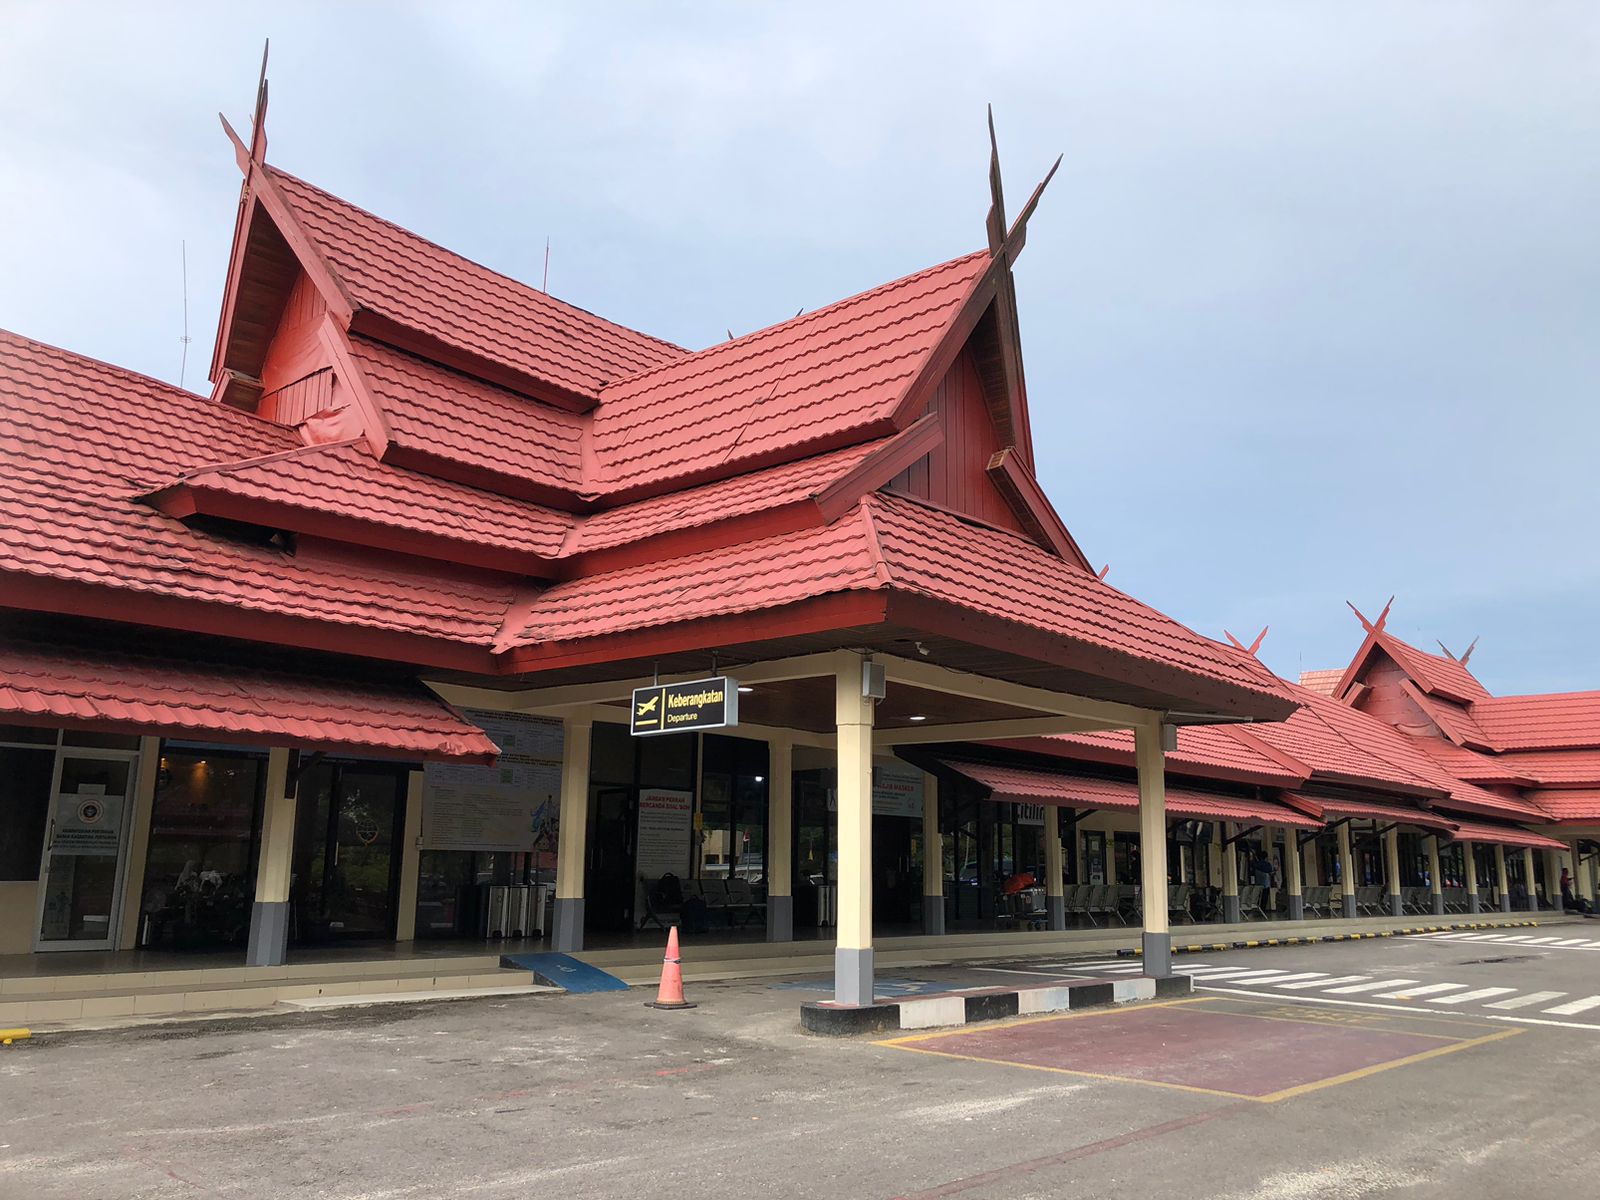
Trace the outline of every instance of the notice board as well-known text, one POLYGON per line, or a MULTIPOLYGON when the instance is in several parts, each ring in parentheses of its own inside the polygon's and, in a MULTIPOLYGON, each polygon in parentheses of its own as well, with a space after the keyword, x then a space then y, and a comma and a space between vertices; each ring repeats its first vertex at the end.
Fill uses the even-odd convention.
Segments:
POLYGON ((536 851, 554 861, 558 826, 563 730, 560 720, 513 713, 470 710, 466 713, 502 750, 493 767, 452 763, 426 764, 422 825, 422 847, 435 850, 536 851))
POLYGON ((638 810, 638 834, 636 846, 636 873, 651 881, 669 872, 682 879, 689 875, 692 843, 693 793, 689 791, 647 788, 640 791, 638 810))

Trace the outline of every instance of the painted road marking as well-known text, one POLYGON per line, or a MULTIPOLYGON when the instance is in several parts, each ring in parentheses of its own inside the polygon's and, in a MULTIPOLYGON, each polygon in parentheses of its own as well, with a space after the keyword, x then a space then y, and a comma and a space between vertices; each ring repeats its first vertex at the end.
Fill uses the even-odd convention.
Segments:
POLYGON ((1552 943, 1560 940, 1559 938, 1547 936, 1528 939, 1528 945, 1534 945, 1552 943))
POLYGON ((1270 978, 1277 978, 1289 976, 1290 972, 1282 970, 1256 970, 1245 972, 1235 976, 1228 982, 1232 983, 1257 982, 1270 978))
POLYGON ((1456 983, 1440 983, 1411 988, 1403 988, 1390 992, 1377 994, 1378 999, 1408 999, 1462 988, 1467 985, 1456 983))
POLYGON ((1542 1010, 1546 1014, 1552 1015, 1569 1016, 1578 1014, 1600 1006, 1600 996, 1590 996, 1585 998, 1554 1007, 1542 1010))
POLYGON ((1412 984, 1419 981, 1408 979, 1390 979, 1369 983, 1328 989, 1331 994, 1348 994, 1374 991, 1380 988, 1412 984))
POLYGON ((1209 967, 1205 968, 1186 968, 1187 973, 1202 981, 1206 981, 1251 973, 1251 969, 1244 967, 1209 967))
POLYGON ((1236 979, 1229 981, 1233 983, 1242 982, 1259 983, 1271 986, 1279 986, 1296 980, 1305 981, 1325 981, 1329 976, 1324 972, 1285 973, 1275 978, 1248 980, 1236 979))
POLYGON ((1516 1009, 1544 1003, 1561 998, 1568 993, 1560 991, 1540 991, 1489 1004, 1485 1007, 1496 1009, 1516 1009))
POLYGON ((1562 939, 1555 942, 1554 945, 1565 947, 1582 945, 1586 946, 1591 944, 1588 940, 1579 938, 1574 938, 1570 939, 1562 939))
POLYGON ((1301 990, 1313 988, 1322 988, 1337 984, 1343 984, 1367 980, 1371 976, 1359 975, 1350 975, 1317 980, 1274 984, 1286 990, 1301 990))
POLYGON ((1505 987, 1486 987, 1451 996, 1435 997, 1430 1002, 1442 1004, 1459 1004, 1486 999, 1490 997, 1509 995, 1517 989, 1505 987))

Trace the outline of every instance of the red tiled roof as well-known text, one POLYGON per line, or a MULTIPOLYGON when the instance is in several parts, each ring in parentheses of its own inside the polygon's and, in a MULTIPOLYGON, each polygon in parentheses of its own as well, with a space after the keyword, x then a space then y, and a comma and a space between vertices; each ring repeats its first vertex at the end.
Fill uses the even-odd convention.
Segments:
POLYGON ((1521 780, 1558 787, 1589 784, 1600 786, 1600 750, 1582 749, 1580 750, 1526 751, 1496 756, 1493 761, 1508 773, 1515 773, 1521 780))
MULTIPOLYGON (((398 531, 415 540, 452 542, 466 548, 488 547, 511 556, 555 558, 575 520, 571 515, 487 491, 386 465, 373 458, 362 441, 303 446, 297 450, 189 471, 165 487, 198 496, 219 496, 245 504, 246 512, 234 509, 218 514, 246 521, 250 503, 300 511, 318 519, 330 516, 398 531)), ((277 523, 270 515, 259 523, 274 528, 277 523)), ((213 512, 202 498, 198 511, 213 512)), ((304 524, 288 526, 304 532, 304 524)))
POLYGON ((1539 789, 1526 793, 1527 798, 1546 812, 1550 819, 1558 822, 1579 823, 1600 823, 1600 788, 1585 788, 1539 789))
POLYGON ((851 591, 888 591, 924 597, 1050 635, 1279 701, 1284 697, 1275 678, 1251 658, 1205 638, 1110 587, 1087 572, 1048 553, 1020 535, 971 522, 905 497, 874 493, 835 523, 558 583, 528 603, 509 626, 500 649, 613 635, 696 620, 772 609, 820 596, 851 591))
POLYGON ((417 452, 520 483, 577 493, 583 484, 581 442, 585 419, 368 339, 351 336, 351 355, 385 417, 394 449, 417 452))
POLYGON ((1484 698, 1472 704, 1473 714, 1498 747, 1508 750, 1600 748, 1600 691, 1484 698))
POLYGON ((131 499, 133 493, 221 460, 244 459, 296 448, 301 444, 293 431, 150 379, 0 331, 0 453, 7 467, 0 475, 0 575, 7 573, 220 604, 266 613, 485 644, 497 633, 513 593, 511 584, 367 559, 336 560, 198 531, 131 499))
POLYGON ((1423 651, 1385 631, 1376 634, 1376 640, 1407 672, 1426 692, 1439 694, 1463 703, 1468 703, 1487 698, 1490 694, 1468 669, 1455 660, 1423 651))
POLYGON ((1461 747, 1443 739, 1431 736, 1419 736, 1412 739, 1414 747, 1426 754, 1448 773, 1462 780, 1486 784, 1524 785, 1536 780, 1534 776, 1520 768, 1506 757, 1483 753, 1461 747))
POLYGON ((1332 696, 1345 672, 1341 669, 1330 669, 1328 670, 1309 670, 1300 672, 1299 685, 1320 695, 1332 696))
POLYGON ((439 341, 579 395, 593 397, 605 383, 681 357, 683 349, 603 319, 464 258, 269 165, 265 170, 311 241, 356 304, 439 341))
POLYGON ((1293 797, 1297 802, 1318 808, 1329 822, 1345 818, 1368 819, 1385 822, 1408 824, 1427 829, 1447 831, 1455 827, 1455 819, 1421 809, 1357 799, 1335 798, 1294 793, 1293 797))
MULTIPOLYGON (((999 764, 947 761, 943 765, 992 790, 992 799, 1067 807, 1136 810, 1140 802, 1136 782, 999 764)), ((1288 826, 1305 829, 1320 829, 1324 823, 1269 801, 1169 786, 1166 790, 1166 812, 1171 817, 1288 826)))
POLYGON ((62 641, 38 640, 11 632, 0 634, 0 712, 11 720, 297 745, 302 747, 377 752, 421 759, 492 762, 499 751, 487 736, 414 681, 362 677, 348 665, 333 673, 318 672, 300 660, 285 668, 281 653, 231 650, 217 658, 196 657, 170 639, 140 640, 140 652, 127 651, 128 638, 114 635, 62 641))
POLYGON ((1455 820, 1456 828, 1451 837, 1452 841, 1503 845, 1564 851, 1571 849, 1563 843, 1547 836, 1508 826, 1455 820))
POLYGON ((1341 782, 1351 782, 1399 792, 1425 792, 1439 790, 1427 777, 1407 768, 1403 762, 1372 753, 1372 740, 1391 732, 1388 727, 1328 698, 1291 686, 1291 692, 1303 706, 1283 722, 1230 729, 1231 735, 1247 740, 1258 740, 1302 763, 1314 773, 1341 782))
MULTIPOLYGON (((1266 755, 1253 744, 1232 736, 1225 726, 1186 726, 1178 729, 1176 750, 1165 754, 1169 774, 1191 775, 1273 786, 1291 786, 1305 781, 1307 772, 1291 770, 1281 759, 1266 755)), ((1133 765, 1134 741, 1131 730, 1110 730, 990 743, 996 745, 1088 761, 1133 765)))
POLYGON ((981 251, 929 269, 771 327, 664 364, 605 387, 593 419, 593 444, 598 470, 591 484, 599 493, 633 489, 741 461, 797 452, 808 444, 823 446, 844 436, 890 432, 886 425, 992 260, 981 251))

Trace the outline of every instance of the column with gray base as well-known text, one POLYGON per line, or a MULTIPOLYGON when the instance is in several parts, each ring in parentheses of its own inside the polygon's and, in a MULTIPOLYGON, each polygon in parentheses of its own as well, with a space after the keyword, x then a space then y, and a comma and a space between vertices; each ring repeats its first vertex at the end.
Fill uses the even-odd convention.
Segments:
POLYGON ((1056 806, 1047 804, 1044 808, 1044 831, 1046 903, 1047 924, 1051 931, 1065 931, 1064 882, 1064 857, 1059 828, 1059 810, 1056 806))
POLYGON ((1289 919, 1297 921, 1304 919, 1302 867, 1298 833, 1291 827, 1285 827, 1282 831, 1284 842, 1284 881, 1287 900, 1287 911, 1289 919))
POLYGON ((767 940, 772 943, 793 941, 792 850, 792 744, 787 734, 774 734, 768 744, 769 761, 767 778, 768 802, 766 841, 767 912, 767 940))
POLYGON ((1167 890, 1168 878, 1165 797, 1165 752, 1175 745, 1176 729, 1153 720, 1135 727, 1135 756, 1138 778, 1139 800, 1143 970, 1148 977, 1165 978, 1171 975, 1171 942, 1167 890))
POLYGON ((297 781, 293 776, 299 759, 286 748, 273 748, 269 752, 266 774, 260 849, 245 962, 250 966, 276 966, 285 963, 289 925, 290 892, 297 799, 297 781))
POLYGON ((1534 854, 1531 848, 1525 847, 1523 852, 1524 858, 1524 881, 1526 897, 1526 911, 1537 913, 1539 909, 1537 882, 1534 854))
POLYGON ((1440 835, 1436 833, 1428 837, 1429 878, 1431 897, 1431 910, 1434 916, 1443 916, 1445 911, 1440 864, 1439 841, 1440 835))
POLYGON ((938 778, 930 773, 923 773, 923 877, 922 881, 923 911, 923 933, 930 936, 942 936, 945 932, 945 901, 943 891, 944 865, 939 817, 940 799, 938 778))
POLYGON ((1337 833, 1340 876, 1342 915, 1347 919, 1354 919, 1357 915, 1354 877, 1355 873, 1349 823, 1347 819, 1338 825, 1337 833))
POLYGON ((1512 911, 1508 884, 1508 876, 1504 846, 1500 844, 1493 846, 1496 875, 1497 890, 1499 899, 1499 908, 1502 913, 1508 913, 1512 911))
POLYGON ((586 848, 589 810, 589 791, 593 718, 591 710, 581 709, 564 718, 560 816, 557 843, 557 870, 552 949, 569 953, 583 950, 585 929, 585 874, 587 858, 586 848))
POLYGON ((872 759, 874 715, 873 702, 868 696, 862 661, 852 658, 835 675, 837 779, 838 861, 838 912, 835 963, 834 1000, 840 1005, 867 1006, 874 1002, 874 961, 872 931, 872 759))
POLYGON ((1398 846, 1398 828, 1391 826, 1383 835, 1385 862, 1386 887, 1391 915, 1398 918, 1405 915, 1401 889, 1398 846))
POLYGON ((1462 842, 1466 880, 1468 912, 1475 915, 1481 912, 1481 906, 1475 849, 1475 844, 1462 842))
POLYGON ((1239 894, 1238 857, 1236 845, 1229 842, 1234 832, 1232 824, 1218 822, 1216 837, 1221 846, 1222 872, 1222 910, 1224 924, 1238 924, 1242 918, 1239 894))
POLYGON ((1544 855, 1546 870, 1545 874, 1546 892, 1553 910, 1558 914, 1565 912, 1565 902, 1560 886, 1561 856, 1559 851, 1545 850, 1544 855))

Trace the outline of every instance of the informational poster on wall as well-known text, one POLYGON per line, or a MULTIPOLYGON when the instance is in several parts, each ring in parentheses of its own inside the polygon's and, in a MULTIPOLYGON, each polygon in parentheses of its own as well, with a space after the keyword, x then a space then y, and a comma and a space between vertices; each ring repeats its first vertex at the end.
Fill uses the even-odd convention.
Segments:
POLYGON ((1017 802, 1013 804, 1015 810, 1016 823, 1021 826, 1035 826, 1042 827, 1044 823, 1044 806, 1040 804, 1034 804, 1017 802))
POLYGON ((437 850, 513 851, 537 853, 536 866, 554 865, 558 830, 563 728, 559 720, 512 713, 469 710, 467 716, 482 728, 502 751, 494 767, 434 762, 426 765, 422 826, 422 847, 437 850))
POLYGON ((647 788, 640 791, 638 809, 638 833, 636 845, 636 872, 647 880, 654 880, 669 872, 681 879, 688 877, 691 858, 693 819, 693 793, 689 791, 647 788))
POLYGON ((54 831, 51 843, 52 854, 59 855, 115 857, 120 853, 123 795, 108 795, 103 784, 82 784, 75 794, 62 794, 57 797, 54 831))
MULTIPOLYGON (((909 765, 897 763, 877 763, 872 768, 872 810, 874 815, 919 819, 923 816, 924 777, 921 771, 909 765)), ((829 788, 827 795, 828 812, 837 812, 837 789, 829 788)))

